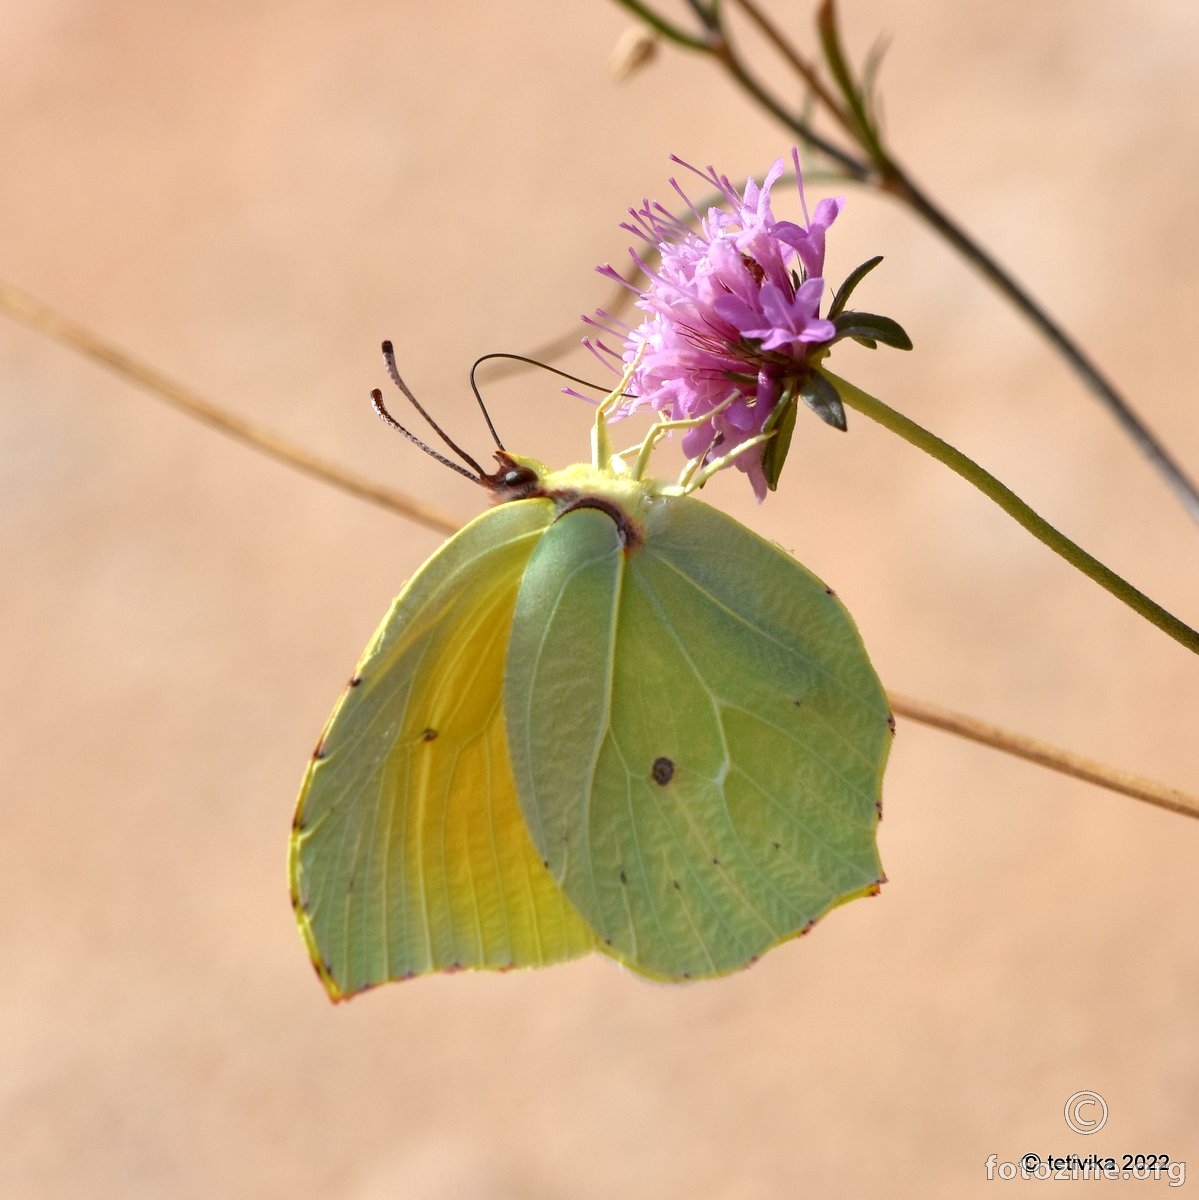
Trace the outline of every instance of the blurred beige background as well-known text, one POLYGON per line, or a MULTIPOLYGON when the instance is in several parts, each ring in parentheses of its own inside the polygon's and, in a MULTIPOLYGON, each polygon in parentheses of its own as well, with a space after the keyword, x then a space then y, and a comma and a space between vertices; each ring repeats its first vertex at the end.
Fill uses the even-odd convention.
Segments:
MULTIPOLYGON (((283 865, 294 794, 317 732, 388 600, 439 538, 257 456, 6 319, 0 321, 3 781, 0 797, 0 1196, 469 1198, 842 1196, 965 1197, 1021 1188, 985 1179, 987 1155, 1167 1153, 1199 1170, 1198 827, 905 722, 896 741, 881 838, 890 884, 734 979, 682 988, 650 986, 597 959, 541 973, 436 978, 384 989, 335 1010, 322 995, 292 924, 283 865), (1109 1125, 1088 1139, 1063 1124, 1064 1101, 1081 1088, 1106 1097, 1109 1125)), ((487 448, 464 378, 477 353, 534 347, 607 298, 592 265, 624 256, 623 208, 667 191, 668 153, 758 176, 790 141, 707 64, 667 51, 650 71, 617 85, 605 63, 627 20, 613 4, 355 2, 174 5, 135 0, 0 2, 0 273, 227 405, 378 479, 419 492, 466 518, 481 507, 476 492, 387 433, 368 410, 367 390, 385 381, 376 344, 392 336, 411 384, 461 438, 487 448)), ((1199 466, 1191 323, 1199 298, 1199 8, 1190 0, 969 4, 843 0, 847 38, 859 57, 879 32, 892 36, 883 76, 887 123, 903 159, 1060 314, 1195 473, 1199 466)), ((1185 652, 1071 571, 942 468, 858 419, 846 437, 801 419, 784 492, 756 510, 740 478, 717 481, 712 498, 795 552, 850 604, 886 683, 1195 790, 1199 785, 1199 670, 1185 652)), ((884 201, 854 191, 830 241, 830 276, 885 253, 861 296, 909 328, 915 354, 842 349, 836 366, 979 458, 1070 534, 1187 620, 1199 621, 1199 531, 1049 351, 952 254, 884 201)), ((584 455, 588 412, 535 374, 486 389, 509 446, 560 463, 584 455)), ((807 5, 776 5, 797 36, 810 30, 807 5)))

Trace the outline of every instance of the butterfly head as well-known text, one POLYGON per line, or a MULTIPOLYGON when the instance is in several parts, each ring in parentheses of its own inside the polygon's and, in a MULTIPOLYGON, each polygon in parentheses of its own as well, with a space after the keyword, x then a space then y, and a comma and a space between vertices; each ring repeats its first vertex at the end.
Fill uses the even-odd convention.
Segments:
POLYGON ((509 501, 533 498, 545 495, 544 481, 550 472, 546 466, 535 459, 514 455, 505 450, 499 450, 493 455, 498 465, 494 472, 481 474, 480 483, 490 492, 495 503, 504 503, 509 501))

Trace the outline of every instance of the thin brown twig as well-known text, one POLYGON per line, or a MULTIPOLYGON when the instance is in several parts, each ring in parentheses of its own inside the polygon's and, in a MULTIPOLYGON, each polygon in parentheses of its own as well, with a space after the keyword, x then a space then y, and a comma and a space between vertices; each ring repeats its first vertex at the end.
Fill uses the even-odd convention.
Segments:
MULTIPOLYGON (((447 513, 391 489, 378 486, 345 469, 321 459, 182 387, 154 368, 125 353, 27 293, 0 281, 0 311, 92 359, 182 412, 271 457, 350 494, 379 505, 443 533, 455 533, 462 523, 447 513)), ((1199 817, 1199 798, 1175 789, 931 703, 892 692, 890 701, 895 713, 1187 817, 1199 817)))
POLYGON ((1042 741, 931 703, 890 691, 889 699, 896 714, 979 743, 1053 770, 1182 815, 1199 818, 1199 799, 1156 781, 1106 765, 1042 741))
POLYGON ((782 58, 786 60, 812 93, 849 133, 853 132, 852 123, 831 91, 827 88, 816 67, 801 56, 795 46, 791 44, 778 27, 766 15, 754 0, 734 0, 751 21, 775 48, 782 58))
POLYGON ((870 165, 860 161, 815 131, 811 124, 787 109, 748 69, 722 29, 713 34, 704 50, 721 64, 738 83, 764 108, 790 129, 807 145, 841 167, 846 177, 862 182, 869 181, 874 173, 870 165))
POLYGON ((456 531, 461 524, 440 510, 406 494, 369 481, 217 405, 137 359, 23 291, 0 280, 0 308, 14 318, 98 362, 172 406, 268 456, 360 498, 394 511, 435 531, 448 534, 456 531))

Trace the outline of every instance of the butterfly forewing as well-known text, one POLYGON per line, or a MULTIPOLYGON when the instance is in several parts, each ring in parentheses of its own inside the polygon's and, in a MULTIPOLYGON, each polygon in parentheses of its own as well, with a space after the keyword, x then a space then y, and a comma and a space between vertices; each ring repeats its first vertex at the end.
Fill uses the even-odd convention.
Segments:
POLYGON ((890 744, 889 707, 849 615, 822 583, 788 556, 717 511, 686 497, 656 501, 645 521, 643 540, 625 546, 611 517, 592 508, 568 513, 547 530, 528 562, 517 603, 507 663, 506 702, 510 747, 520 800, 539 852, 608 952, 644 974, 671 980, 721 974, 746 965, 770 946, 802 932, 834 905, 876 888, 882 877, 875 839, 882 771, 890 744))

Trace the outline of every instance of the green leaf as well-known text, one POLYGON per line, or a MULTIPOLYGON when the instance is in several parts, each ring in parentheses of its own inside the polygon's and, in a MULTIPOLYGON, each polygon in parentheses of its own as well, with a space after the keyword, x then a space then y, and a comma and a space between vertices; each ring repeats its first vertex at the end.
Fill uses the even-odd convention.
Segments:
POLYGON ((854 78, 842 48, 834 0, 823 0, 817 15, 817 27, 827 66, 844 100, 858 140, 865 150, 877 160, 885 156, 866 102, 864 90, 854 78))
POLYGON ((889 39, 880 37, 870 48, 863 65, 861 83, 865 106, 869 114, 872 128, 880 130, 882 123, 882 116, 879 106, 877 84, 883 59, 889 47, 889 39))
POLYGON ((813 371, 800 387, 799 396, 809 408, 827 424, 842 431, 847 430, 847 425, 845 411, 841 400, 832 384, 821 373, 813 371))
POLYGON ((910 350, 914 347, 910 338, 899 324, 890 318, 876 314, 852 311, 840 313, 834 320, 838 332, 836 340, 851 338, 872 348, 878 343, 902 350, 910 350))
POLYGON ((769 490, 777 490, 778 481, 789 450, 796 421, 797 406, 794 395, 786 395, 767 422, 766 429, 774 428, 774 435, 765 445, 762 456, 762 466, 769 490))
POLYGON ((866 261, 850 272, 838 289, 831 304, 827 315, 829 320, 835 320, 844 308, 853 291, 865 276, 883 261, 883 256, 879 255, 866 261))

